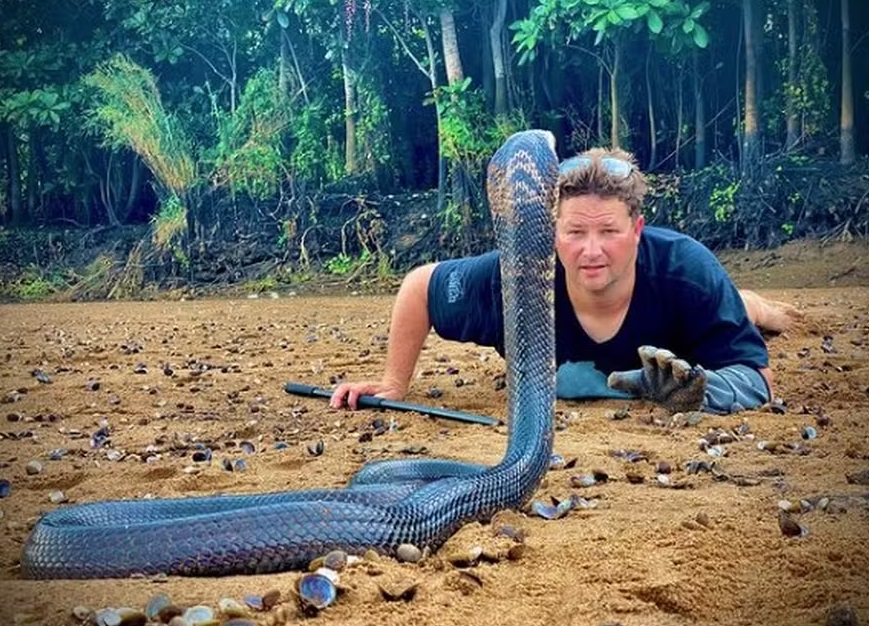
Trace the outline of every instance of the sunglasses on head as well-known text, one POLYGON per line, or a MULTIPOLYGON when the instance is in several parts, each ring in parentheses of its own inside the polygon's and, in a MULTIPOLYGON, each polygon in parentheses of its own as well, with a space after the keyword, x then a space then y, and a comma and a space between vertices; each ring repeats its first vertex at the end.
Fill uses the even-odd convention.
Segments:
MULTIPOLYGON (((596 159, 606 173, 616 178, 621 179, 627 178, 632 173, 634 168, 633 164, 620 158, 607 156, 596 159)), ((559 174, 562 175, 572 171, 581 171, 590 167, 595 160, 591 157, 587 156, 574 156, 561 162, 559 166, 559 174)))

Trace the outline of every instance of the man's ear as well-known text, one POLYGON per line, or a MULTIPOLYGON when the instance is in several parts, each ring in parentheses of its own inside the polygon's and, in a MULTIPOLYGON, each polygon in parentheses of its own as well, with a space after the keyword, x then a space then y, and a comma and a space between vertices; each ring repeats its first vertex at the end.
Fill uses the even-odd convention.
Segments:
POLYGON ((634 230, 635 236, 639 237, 642 232, 645 223, 644 216, 640 213, 635 219, 634 230))

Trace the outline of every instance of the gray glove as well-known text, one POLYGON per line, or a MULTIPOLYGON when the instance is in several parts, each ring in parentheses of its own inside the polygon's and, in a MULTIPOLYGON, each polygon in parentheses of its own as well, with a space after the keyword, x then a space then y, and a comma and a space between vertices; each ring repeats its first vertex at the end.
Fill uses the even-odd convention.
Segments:
POLYGON ((610 373, 606 383, 611 388, 627 392, 637 397, 648 399, 661 404, 673 413, 700 409, 704 402, 707 385, 707 373, 700 365, 692 366, 686 361, 677 357, 671 351, 650 346, 641 346, 638 350, 642 365, 642 369, 610 373))

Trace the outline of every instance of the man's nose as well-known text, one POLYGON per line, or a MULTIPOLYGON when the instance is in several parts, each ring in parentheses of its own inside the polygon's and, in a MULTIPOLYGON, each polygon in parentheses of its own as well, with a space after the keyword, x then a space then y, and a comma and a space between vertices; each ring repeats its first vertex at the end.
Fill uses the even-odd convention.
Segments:
POLYGON ((599 255, 602 250, 600 237, 590 232, 585 239, 584 246, 586 255, 594 257, 599 255))

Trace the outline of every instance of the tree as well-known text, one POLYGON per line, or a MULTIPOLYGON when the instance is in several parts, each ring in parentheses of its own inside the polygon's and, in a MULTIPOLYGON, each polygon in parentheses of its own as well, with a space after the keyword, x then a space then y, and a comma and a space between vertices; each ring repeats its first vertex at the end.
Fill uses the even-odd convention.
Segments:
POLYGON ((753 172, 760 160, 760 135, 759 112, 757 102, 757 79, 758 67, 757 60, 759 43, 755 37, 756 32, 755 23, 757 19, 757 0, 742 0, 743 25, 745 48, 745 96, 744 123, 742 149, 742 171, 747 174, 753 172))
POLYGON ((841 0, 842 55, 842 77, 841 100, 840 133, 840 162, 844 165, 849 165, 855 162, 854 122, 853 99, 853 81, 851 69, 850 32, 850 21, 849 0, 841 0))

